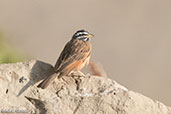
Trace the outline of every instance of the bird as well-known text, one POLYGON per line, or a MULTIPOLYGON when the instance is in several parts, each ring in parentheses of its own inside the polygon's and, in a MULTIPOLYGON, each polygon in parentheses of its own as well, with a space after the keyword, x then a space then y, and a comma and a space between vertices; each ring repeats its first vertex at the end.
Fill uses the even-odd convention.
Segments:
POLYGON ((69 74, 72 71, 80 71, 84 66, 89 64, 90 57, 92 49, 92 46, 90 42, 91 38, 95 36, 94 35, 85 30, 82 29, 75 32, 70 41, 67 42, 57 61, 54 67, 54 72, 53 74, 49 76, 40 83, 37 87, 44 89, 48 87, 50 83, 51 84, 54 81, 56 77, 59 79, 65 75, 69 74))

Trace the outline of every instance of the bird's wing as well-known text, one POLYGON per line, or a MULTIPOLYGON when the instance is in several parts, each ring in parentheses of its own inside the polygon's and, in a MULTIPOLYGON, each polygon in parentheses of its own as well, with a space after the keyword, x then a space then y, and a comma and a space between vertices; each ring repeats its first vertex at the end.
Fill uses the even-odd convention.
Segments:
MULTIPOLYGON (((85 57, 85 59, 90 55, 91 47, 90 43, 88 43, 78 40, 72 40, 68 42, 64 48, 61 54, 60 55, 59 59, 58 59, 56 64, 55 67, 55 71, 58 72, 63 72, 63 70, 69 67, 69 66, 74 66, 78 64, 81 64, 81 61, 79 60, 84 60, 85 57)), ((73 69, 74 68, 70 67, 70 71, 73 70, 73 69)))

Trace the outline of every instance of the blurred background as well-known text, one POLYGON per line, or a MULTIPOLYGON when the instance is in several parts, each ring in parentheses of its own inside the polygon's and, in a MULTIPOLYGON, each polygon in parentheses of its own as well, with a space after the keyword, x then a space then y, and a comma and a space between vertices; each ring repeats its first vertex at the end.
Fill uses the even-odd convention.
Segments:
POLYGON ((171 0, 104 0, 106 1, 98 0, 71 0, 73 1, 65 0, 0 0, 0 63, 7 63, 21 61, 31 58, 41 60, 54 65, 58 57, 66 42, 70 40, 73 33, 79 29, 85 29, 94 34, 95 36, 91 41, 93 45, 93 51, 91 60, 102 64, 108 76, 129 89, 139 92, 147 96, 171 106, 171 0))

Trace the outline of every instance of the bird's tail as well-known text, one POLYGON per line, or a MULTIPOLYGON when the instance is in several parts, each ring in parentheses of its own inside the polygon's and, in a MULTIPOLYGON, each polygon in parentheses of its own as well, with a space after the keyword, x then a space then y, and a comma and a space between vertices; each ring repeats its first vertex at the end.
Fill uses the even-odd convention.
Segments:
POLYGON ((54 80, 59 74, 58 73, 54 73, 48 77, 40 83, 37 87, 44 89, 48 87, 50 83, 51 84, 54 80))

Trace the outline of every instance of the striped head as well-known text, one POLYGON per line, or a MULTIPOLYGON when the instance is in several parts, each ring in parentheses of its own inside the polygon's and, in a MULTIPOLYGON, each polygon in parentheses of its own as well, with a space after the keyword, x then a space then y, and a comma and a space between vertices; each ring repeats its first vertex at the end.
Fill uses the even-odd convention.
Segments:
POLYGON ((89 41, 91 37, 92 38, 94 35, 84 30, 80 30, 78 31, 73 35, 72 39, 75 39, 85 41, 89 41))

